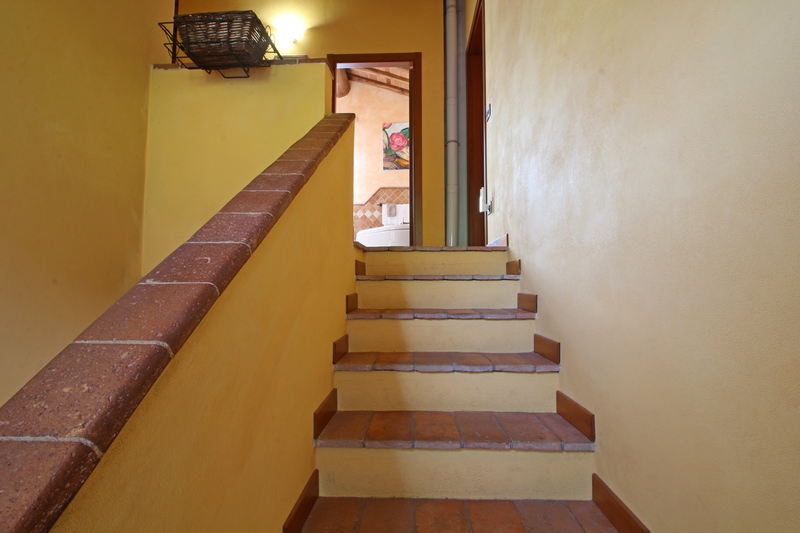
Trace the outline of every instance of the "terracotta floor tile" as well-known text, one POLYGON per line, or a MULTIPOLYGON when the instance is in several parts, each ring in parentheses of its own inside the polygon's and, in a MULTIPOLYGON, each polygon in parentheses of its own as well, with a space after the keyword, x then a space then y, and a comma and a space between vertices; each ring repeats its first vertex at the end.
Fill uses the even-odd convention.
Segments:
POLYGON ((563 449, 566 451, 594 451, 595 447, 595 443, 589 440, 587 437, 568 422, 560 415, 554 413, 539 413, 537 415, 544 424, 563 441, 563 449))
POLYGON ((535 366, 537 372, 558 372, 560 369, 560 365, 532 351, 531 353, 521 354, 520 355, 535 366))
POLYGON ((457 426, 453 414, 449 412, 436 412, 416 411, 413 413, 414 423, 414 447, 421 449, 454 449, 461 448, 461 441, 457 426))
POLYGON ((454 367, 456 372, 490 372, 494 369, 492 363, 484 355, 477 353, 453 353, 451 355, 454 362, 454 367))
POLYGON ((618 531, 596 505, 593 501, 566 501, 567 505, 582 527, 585 533, 615 533, 618 531))
POLYGON ((493 449, 507 449, 511 447, 511 441, 492 412, 474 412, 463 411, 454 413, 460 432, 464 448, 493 449))
POLYGON ((415 318, 422 319, 434 320, 438 320, 447 319, 448 315, 447 311, 443 309, 415 309, 415 318))
POLYGON ((381 310, 367 309, 356 309, 347 313, 346 318, 349 320, 374 319, 379 319, 381 316, 381 310))
POLYGON ((481 319, 481 314, 477 311, 473 309, 448 309, 448 318, 457 319, 481 319))
POLYGON ((377 357, 377 353, 371 352, 352 352, 347 354, 334 365, 334 370, 345 371, 368 371, 372 370, 377 357))
POLYGON ((490 353, 485 356, 493 363, 495 371, 510 372, 522 372, 527 373, 536 371, 535 365, 528 360, 518 354, 508 353, 504 353, 494 354, 490 353))
POLYGON ((504 309, 496 309, 480 308, 475 310, 481 315, 481 318, 489 320, 511 320, 515 318, 515 313, 509 311, 504 309))
POLYGON ((530 413, 495 413, 506 432, 512 439, 512 448, 516 449, 531 450, 558 451, 562 449, 562 441, 540 421, 536 414, 530 413))
POLYGON ((355 531, 361 512, 363 500, 359 498, 332 498, 324 497, 317 500, 303 528, 301 533, 350 533, 355 531))
POLYGON ((375 370, 413 371, 413 357, 411 352, 388 352, 386 353, 379 353, 375 362, 374 367, 375 370))
POLYGON ((362 515, 359 533, 414 533, 414 501, 409 499, 366 499, 362 515))
POLYGON ((416 533, 471 533, 466 513, 465 502, 461 500, 416 500, 416 533))
POLYGON ((524 524, 529 532, 583 533, 583 530, 564 502, 558 501, 525 500, 516 502, 518 510, 524 524))
POLYGON ((453 362, 450 354, 438 352, 417 352, 413 354, 414 370, 420 372, 453 372, 454 368, 453 362))
POLYGON ((367 411, 337 411, 331 420, 322 432, 317 442, 317 446, 324 447, 363 447, 365 438, 372 413, 367 411))
POLYGON ((378 411, 373 413, 372 420, 369 427, 365 441, 365 447, 370 448, 412 448, 413 439, 412 422, 412 413, 409 411, 378 411))
POLYGON ((386 309, 381 311, 381 318, 387 319, 404 320, 409 320, 414 318, 414 310, 410 309, 386 309))
POLYGON ((527 533, 517 510, 512 501, 487 500, 469 500, 467 504, 472 529, 472 533, 527 533))

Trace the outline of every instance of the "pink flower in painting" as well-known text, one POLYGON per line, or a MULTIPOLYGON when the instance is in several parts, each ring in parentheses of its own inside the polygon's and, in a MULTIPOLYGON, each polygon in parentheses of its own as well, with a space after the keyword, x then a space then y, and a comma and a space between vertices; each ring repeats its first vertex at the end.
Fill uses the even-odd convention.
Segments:
POLYGON ((383 123, 382 126, 383 129, 386 130, 390 128, 392 124, 393 123, 383 123))
POLYGON ((408 144, 408 140, 401 132, 397 132, 390 135, 389 142, 391 149, 396 152, 401 150, 405 148, 408 144))

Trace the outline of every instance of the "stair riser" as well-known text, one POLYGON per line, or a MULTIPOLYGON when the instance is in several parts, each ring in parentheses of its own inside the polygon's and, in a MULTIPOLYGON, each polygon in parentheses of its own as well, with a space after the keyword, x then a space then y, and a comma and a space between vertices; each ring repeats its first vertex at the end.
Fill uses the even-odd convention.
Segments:
POLYGON ((356 281, 356 291, 359 295, 359 307, 369 309, 437 308, 516 308, 519 289, 519 280, 483 280, 465 281, 451 280, 435 281, 388 280, 384 281, 356 281))
POLYGON ((378 320, 348 320, 347 331, 349 335, 350 351, 357 352, 377 351, 384 352, 435 351, 458 352, 485 352, 494 353, 531 351, 533 346, 533 336, 535 332, 535 320, 465 320, 461 319, 441 320, 397 320, 382 319, 378 320))
POLYGON ((475 374, 471 373, 433 373, 373 371, 369 372, 334 372, 334 384, 338 391, 338 406, 340 410, 381 410, 472 411, 550 412, 556 409, 555 397, 558 386, 558 373, 511 373, 499 372, 475 374))
POLYGON ((320 471, 320 496, 506 499, 552 499, 591 500, 591 476, 594 470, 594 454, 577 452, 539 452, 480 450, 419 450, 332 448, 316 448, 317 467, 320 471))
POLYGON ((508 251, 493 251, 489 252, 369 252, 365 254, 366 271, 368 275, 400 275, 449 274, 505 274, 508 257, 508 251))

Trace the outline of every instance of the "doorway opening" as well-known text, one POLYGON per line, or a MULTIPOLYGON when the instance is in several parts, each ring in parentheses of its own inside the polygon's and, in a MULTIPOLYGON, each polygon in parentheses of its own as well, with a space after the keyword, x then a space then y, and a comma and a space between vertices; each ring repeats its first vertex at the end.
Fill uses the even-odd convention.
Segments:
POLYGON ((466 61, 466 85, 467 157, 467 218, 468 246, 484 246, 486 242, 486 213, 480 211, 479 207, 480 191, 487 186, 486 179, 486 105, 485 92, 484 27, 484 11, 483 0, 477 0, 476 9, 467 48, 466 61))
MULTIPOLYGON (((421 88, 421 53, 402 54, 335 54, 327 56, 334 74, 332 107, 335 112, 351 112, 356 114, 355 132, 354 197, 354 241, 359 231, 372 230, 362 234, 362 238, 397 238, 388 234, 407 236, 407 245, 422 245, 421 88)), ((390 242, 384 245, 397 245, 399 242, 390 242)))

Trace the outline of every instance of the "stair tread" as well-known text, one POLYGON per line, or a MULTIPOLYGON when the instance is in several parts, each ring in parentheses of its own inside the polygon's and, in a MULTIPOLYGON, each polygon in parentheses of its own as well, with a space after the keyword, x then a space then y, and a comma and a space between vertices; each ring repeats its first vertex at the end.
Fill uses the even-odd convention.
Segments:
POLYGON ((613 533, 617 530, 600 510, 594 502, 582 500, 485 500, 321 497, 316 500, 301 533, 318 533, 332 531, 349 531, 356 532, 402 530, 423 532, 460 531, 483 531, 486 525, 490 531, 533 531, 570 533, 574 532, 613 533))
POLYGON ((367 252, 384 252, 388 251, 393 252, 467 252, 504 252, 510 249, 506 246, 405 246, 371 247, 366 246, 358 242, 354 242, 354 247, 367 252))
POLYGON ((462 275, 456 274, 419 274, 415 275, 356 275, 356 281, 516 281, 521 279, 521 275, 497 274, 466 274, 462 275))
POLYGON ((337 411, 316 441, 318 447, 358 448, 435 449, 472 449, 550 451, 594 451, 595 444, 557 413, 539 413, 472 411, 337 411))
POLYGON ((334 365, 334 371, 368 372, 373 371, 429 372, 467 372, 471 373, 496 372, 529 373, 543 373, 558 372, 561 366, 535 352, 509 353, 426 352, 352 352, 347 354, 334 365))
POLYGON ((534 320, 537 313, 520 308, 490 309, 410 309, 356 309, 347 313, 347 320, 366 320, 389 319, 406 320, 415 319, 438 320, 452 319, 487 320, 534 320))

